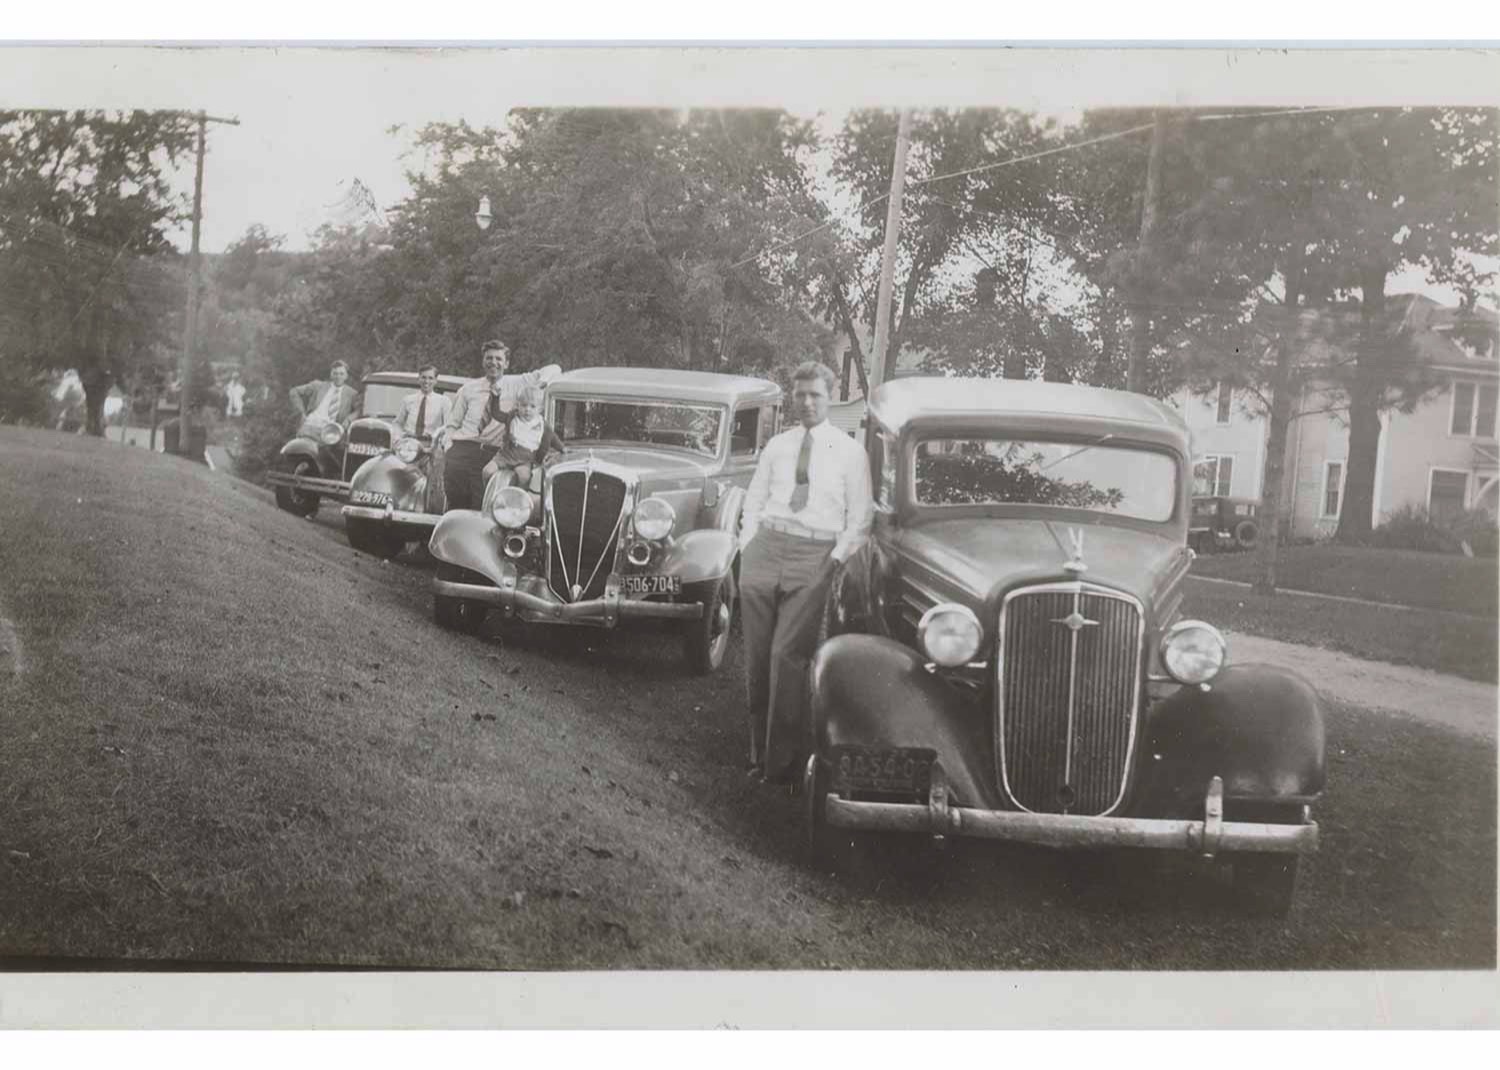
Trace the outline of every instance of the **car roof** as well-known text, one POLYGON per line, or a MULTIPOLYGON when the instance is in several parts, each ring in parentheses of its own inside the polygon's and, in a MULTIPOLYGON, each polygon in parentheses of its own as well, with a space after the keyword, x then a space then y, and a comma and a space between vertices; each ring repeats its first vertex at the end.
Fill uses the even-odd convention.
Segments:
POLYGON ((549 395, 562 391, 570 393, 616 395, 638 398, 717 403, 733 405, 743 401, 776 400, 781 396, 781 388, 773 382, 754 377, 675 369, 624 367, 579 368, 565 373, 548 386, 549 395))
MULTIPOLYGON (((417 389, 419 376, 417 372, 391 371, 383 371, 366 375, 363 380, 363 384, 406 386, 417 389)), ((456 391, 468 381, 467 377, 439 374, 436 389, 440 392, 456 391)))
POLYGON ((906 424, 926 418, 953 420, 978 417, 1012 416, 1017 418, 1062 417, 1074 421, 1094 419, 1105 422, 1129 424, 1186 435, 1186 425, 1175 409, 1149 396, 1123 391, 1082 385, 1032 380, 930 377, 901 377, 880 385, 874 392, 870 411, 883 425, 898 433, 906 424))

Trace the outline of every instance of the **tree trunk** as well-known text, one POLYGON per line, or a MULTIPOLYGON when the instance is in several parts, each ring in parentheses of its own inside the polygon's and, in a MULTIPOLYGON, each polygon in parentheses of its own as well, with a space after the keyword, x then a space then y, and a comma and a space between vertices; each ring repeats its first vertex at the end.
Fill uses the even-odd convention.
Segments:
POLYGON ((108 376, 97 376, 91 375, 80 379, 84 390, 86 419, 85 428, 87 434, 98 437, 105 437, 103 412, 110 385, 108 376))
POLYGON ((1283 332, 1276 345, 1276 356, 1268 386, 1271 393, 1271 402, 1260 508, 1258 518, 1261 531, 1256 551, 1256 569, 1253 590, 1261 594, 1274 594, 1276 590, 1280 532, 1280 515, 1283 492, 1286 444, 1293 403, 1292 377, 1293 351, 1287 333, 1283 332))
POLYGON ((1145 273, 1151 270, 1153 245, 1157 219, 1161 180, 1161 159, 1165 130, 1165 119, 1159 110, 1154 116, 1154 123, 1149 153, 1136 267, 1131 306, 1132 336, 1127 368, 1126 390, 1139 393, 1145 392, 1147 361, 1150 349, 1150 305, 1148 297, 1150 289, 1145 273))
POLYGON ((1384 395, 1384 349, 1390 343, 1384 334, 1384 317, 1386 270, 1385 265, 1372 265, 1362 272, 1361 332, 1357 352, 1356 366, 1349 388, 1349 442, 1344 492, 1335 540, 1340 543, 1355 544, 1365 541, 1371 531, 1375 472, 1380 432, 1379 412, 1384 395))

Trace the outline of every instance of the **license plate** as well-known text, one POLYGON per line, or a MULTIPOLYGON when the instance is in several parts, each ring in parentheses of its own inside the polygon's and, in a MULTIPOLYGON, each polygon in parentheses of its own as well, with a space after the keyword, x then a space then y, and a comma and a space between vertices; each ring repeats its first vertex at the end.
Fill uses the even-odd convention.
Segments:
POLYGON ((383 447, 374 444, 366 443, 354 443, 347 446, 347 451, 352 454, 361 455, 377 455, 386 451, 383 447))
POLYGON ((632 575, 623 577, 623 592, 628 595, 680 594, 682 584, 680 575, 661 575, 632 575))
POLYGON ((933 749, 861 747, 838 747, 834 753, 833 787, 837 790, 851 790, 876 792, 925 794, 930 789, 932 764, 937 754, 933 749))
POLYGON ((379 506, 383 506, 391 499, 388 494, 377 492, 363 491, 352 491, 350 499, 352 503, 379 506))

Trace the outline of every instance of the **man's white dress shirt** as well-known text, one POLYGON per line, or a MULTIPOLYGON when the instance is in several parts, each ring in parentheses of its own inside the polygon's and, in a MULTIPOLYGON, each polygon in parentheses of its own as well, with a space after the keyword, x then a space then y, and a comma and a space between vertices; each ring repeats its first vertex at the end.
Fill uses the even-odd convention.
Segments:
POLYGON ((797 425, 774 436, 764 449, 742 507, 741 550, 753 539, 763 518, 770 518, 806 529, 813 536, 834 537, 833 558, 846 561, 866 540, 874 517, 867 454, 853 439, 826 420, 810 429, 797 425), (805 507, 795 512, 789 504, 796 485, 797 463, 805 434, 813 436, 808 468, 808 495, 805 507))

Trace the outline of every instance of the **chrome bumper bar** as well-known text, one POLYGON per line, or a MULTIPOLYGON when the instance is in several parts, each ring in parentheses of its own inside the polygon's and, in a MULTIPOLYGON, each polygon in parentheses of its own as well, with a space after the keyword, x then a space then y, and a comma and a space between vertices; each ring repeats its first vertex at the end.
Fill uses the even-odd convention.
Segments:
POLYGON ((951 806, 939 764, 934 763, 932 787, 927 804, 850 801, 829 793, 824 800, 825 821, 831 826, 858 830, 907 832, 931 835, 940 840, 948 836, 962 836, 1059 847, 1090 848, 1137 848, 1186 851, 1211 857, 1220 852, 1312 853, 1317 849, 1319 829, 1315 821, 1297 825, 1223 821, 1223 791, 1221 778, 1213 777, 1206 796, 1204 820, 1085 816, 1002 811, 951 806))
POLYGON ((267 483, 273 486, 285 486, 343 500, 347 498, 350 491, 350 484, 343 481, 313 477, 298 476, 283 472, 269 472, 266 476, 267 483))
POLYGON ((442 516, 435 514, 397 510, 388 505, 384 506, 346 505, 340 511, 345 518, 355 518, 386 522, 430 529, 435 527, 442 516))
POLYGON ((549 600, 517 589, 513 585, 501 587, 433 579, 433 591, 440 595, 527 610, 549 620, 558 622, 587 621, 612 625, 618 618, 661 618, 681 620, 697 620, 702 618, 704 610, 703 603, 666 603, 623 599, 615 589, 607 589, 605 597, 572 603, 549 600))

